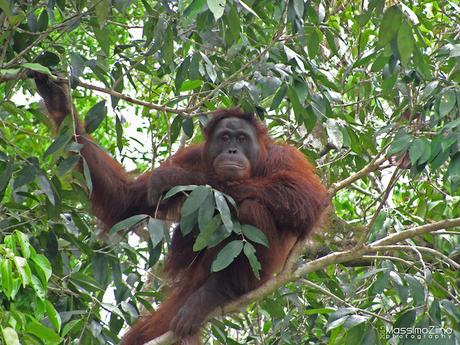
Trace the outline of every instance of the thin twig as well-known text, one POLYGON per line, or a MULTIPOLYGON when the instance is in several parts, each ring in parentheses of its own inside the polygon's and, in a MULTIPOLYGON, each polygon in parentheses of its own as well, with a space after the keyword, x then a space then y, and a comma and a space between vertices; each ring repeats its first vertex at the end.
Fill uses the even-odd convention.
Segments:
POLYGON ((78 85, 82 87, 104 93, 124 100, 131 103, 143 106, 147 108, 165 112, 181 114, 189 112, 185 109, 177 108, 177 109, 164 106, 140 100, 123 94, 114 90, 94 85, 79 81, 78 85))
POLYGON ((356 307, 352 304, 342 299, 334 294, 328 290, 308 280, 304 279, 303 278, 302 283, 305 285, 310 287, 311 288, 319 290, 320 292, 349 307, 354 309, 358 312, 372 316, 380 319, 385 322, 390 323, 393 321, 389 319, 375 313, 356 307))
POLYGON ((348 186, 354 182, 366 176, 370 173, 378 169, 381 164, 385 162, 387 158, 383 156, 383 157, 376 156, 368 165, 356 173, 341 181, 335 183, 330 187, 329 192, 332 195, 336 194, 340 190, 348 186))
POLYGON ((443 262, 444 262, 448 265, 458 270, 460 270, 460 264, 456 262, 447 256, 440 252, 434 249, 420 246, 404 245, 390 245, 386 246, 379 246, 375 248, 379 248, 382 250, 416 250, 422 252, 430 253, 431 255, 441 257, 443 262))
POLYGON ((389 197, 391 192, 396 184, 397 181, 401 175, 402 174, 400 169, 396 168, 391 177, 387 187, 383 194, 379 205, 374 213, 373 217, 372 218, 365 228, 365 230, 361 235, 360 241, 362 242, 366 239, 369 232, 375 223, 378 217, 380 212, 386 203, 389 197))

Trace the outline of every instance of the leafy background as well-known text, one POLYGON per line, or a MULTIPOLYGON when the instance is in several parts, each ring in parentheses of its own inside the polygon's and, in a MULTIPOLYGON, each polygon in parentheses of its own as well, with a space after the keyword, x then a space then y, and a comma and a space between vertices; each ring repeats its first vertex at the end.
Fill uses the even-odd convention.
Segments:
POLYGON ((455 1, 332 1, 196 0, 190 1, 78 0, 32 1, 0 0, 0 106, 0 342, 7 344, 116 344, 125 328, 137 318, 139 311, 157 304, 163 299, 161 267, 168 236, 159 241, 140 230, 141 237, 107 243, 97 239, 97 224, 90 215, 86 190, 91 187, 86 176, 71 169, 77 161, 67 154, 75 147, 50 139, 49 123, 41 112, 33 82, 24 76, 27 69, 68 76, 74 103, 91 127, 98 142, 127 166, 139 172, 154 167, 181 146, 202 139, 199 128, 208 112, 221 107, 240 106, 262 117, 274 138, 291 143, 318 165, 318 172, 334 196, 332 219, 304 258, 310 260, 329 252, 352 248, 359 240, 373 241, 410 227, 453 219, 448 228, 416 237, 344 265, 329 265, 288 284, 237 314, 209 323, 204 332, 208 344, 386 344, 390 328, 436 326, 451 331, 451 338, 391 339, 394 344, 459 344, 460 340, 460 221, 460 114, 460 8, 455 1))

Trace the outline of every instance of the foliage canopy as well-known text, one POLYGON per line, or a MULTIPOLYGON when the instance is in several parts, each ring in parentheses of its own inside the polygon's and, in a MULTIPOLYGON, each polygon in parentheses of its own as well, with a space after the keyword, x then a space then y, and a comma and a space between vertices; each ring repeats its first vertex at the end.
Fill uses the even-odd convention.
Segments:
POLYGON ((25 77, 27 69, 68 77, 74 101, 94 137, 122 162, 141 171, 157 165, 182 145, 202 139, 199 129, 207 113, 221 107, 241 106, 264 119, 273 137, 293 144, 318 165, 318 171, 334 195, 334 217, 306 255, 309 260, 328 252, 346 249, 361 240, 371 242, 415 226, 451 219, 450 229, 433 231, 378 250, 378 255, 364 255, 350 265, 329 265, 287 285, 247 308, 247 313, 212 321, 205 330, 209 344, 387 344, 390 331, 410 327, 432 327, 449 334, 445 337, 397 338, 400 344, 460 344, 460 115, 460 7, 453 1, 387 2, 382 0, 352 1, 185 0, 181 1, 111 0, 0 0, 0 108, 0 343, 8 345, 27 344, 116 344, 125 327, 137 318, 141 307, 148 308, 163 298, 163 283, 154 269, 146 280, 149 267, 162 261, 169 237, 162 224, 148 222, 147 242, 119 240, 108 243, 97 240, 86 194, 92 183, 86 168, 81 174, 73 169, 78 160, 70 135, 59 135, 53 142, 49 136, 49 124, 38 103, 33 82, 25 77))

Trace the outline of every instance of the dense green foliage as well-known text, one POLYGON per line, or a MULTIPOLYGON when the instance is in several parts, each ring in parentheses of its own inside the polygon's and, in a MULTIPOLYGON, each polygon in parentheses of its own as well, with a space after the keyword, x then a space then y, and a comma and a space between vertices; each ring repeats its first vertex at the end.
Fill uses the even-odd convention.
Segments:
MULTIPOLYGON (((151 221, 143 241, 128 241, 125 237, 97 240, 97 224, 90 215, 87 191, 91 189, 90 174, 72 169, 78 161, 71 136, 60 135, 52 142, 47 118, 41 112, 33 82, 25 77, 27 69, 68 76, 74 102, 99 143, 126 165, 141 171, 160 163, 180 146, 202 139, 199 129, 205 114, 219 107, 240 106, 258 114, 267 124, 272 137, 293 144, 318 165, 318 172, 331 187, 381 158, 377 167, 363 171, 361 178, 334 189, 334 219, 325 228, 334 238, 316 240, 330 251, 342 251, 366 235, 369 242, 414 226, 460 217, 460 7, 453 1, 386 2, 382 0, 356 1, 183 0, 179 1, 113 0, 0 0, 0 107, 0 344, 116 344, 124 329, 136 319, 141 308, 151 308, 162 300, 164 283, 159 274, 169 238, 162 223, 151 221)), ((460 344, 460 234, 458 226, 411 239, 351 266, 331 265, 285 287, 248 307, 247 312, 212 321, 204 330, 208 344, 387 344, 390 330, 439 330, 446 336, 401 337, 393 340, 400 344, 460 344)))

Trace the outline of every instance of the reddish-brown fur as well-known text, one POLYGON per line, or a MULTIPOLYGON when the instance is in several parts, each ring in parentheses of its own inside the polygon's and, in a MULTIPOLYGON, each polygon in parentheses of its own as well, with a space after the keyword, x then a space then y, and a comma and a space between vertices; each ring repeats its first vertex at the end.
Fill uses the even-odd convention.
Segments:
MULTIPOLYGON (((91 197, 94 214, 108 227, 132 215, 144 213, 153 215, 155 207, 149 204, 149 181, 162 181, 169 187, 187 184, 207 184, 232 196, 239 205, 239 220, 241 224, 251 224, 262 230, 269 240, 269 248, 256 246, 258 258, 262 265, 261 280, 256 278, 245 257, 240 255, 226 270, 211 274, 210 265, 223 245, 196 253, 192 249, 194 239, 189 235, 183 237, 178 229, 174 232, 171 249, 166 260, 165 270, 170 280, 171 287, 168 295, 158 309, 136 322, 121 341, 125 345, 140 345, 170 330, 172 320, 179 314, 187 315, 191 314, 190 305, 198 305, 197 316, 200 320, 215 307, 223 304, 259 286, 281 268, 296 241, 306 237, 317 225, 329 203, 329 197, 311 165, 299 151, 289 145, 274 143, 268 136, 265 128, 253 115, 231 109, 217 111, 204 130, 206 143, 181 149, 158 168, 135 179, 131 178, 122 167, 93 142, 77 119, 77 140, 84 145, 81 153, 87 162, 91 173, 93 188, 91 197), (239 117, 255 128, 260 146, 259 158, 255 167, 251 167, 252 176, 243 180, 222 181, 214 174, 211 162, 206 158, 209 138, 219 121, 229 117, 239 117)), ((51 118, 58 126, 70 109, 65 88, 40 75, 34 75, 38 89, 44 100, 51 118)), ((161 205, 157 217, 166 218, 172 210, 177 220, 177 198, 161 205)), ((199 343, 199 336, 195 334, 181 340, 182 344, 194 345, 199 343)))

